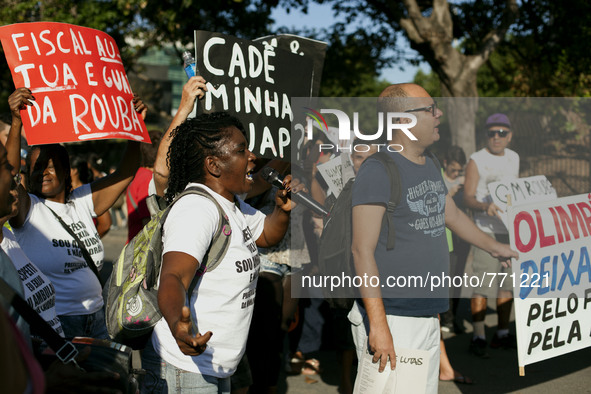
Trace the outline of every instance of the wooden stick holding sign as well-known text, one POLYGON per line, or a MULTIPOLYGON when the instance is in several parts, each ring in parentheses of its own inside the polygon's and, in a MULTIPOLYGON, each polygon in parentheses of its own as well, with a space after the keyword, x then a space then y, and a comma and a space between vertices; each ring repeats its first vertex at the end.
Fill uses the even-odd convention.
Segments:
POLYGON ((0 28, 0 38, 16 87, 28 87, 37 98, 32 106, 27 106, 27 115, 22 117, 23 125, 30 145, 114 138, 150 142, 145 124, 133 107, 133 94, 124 69, 119 51, 113 38, 101 31, 69 24, 49 22, 38 22, 7 25, 0 28))

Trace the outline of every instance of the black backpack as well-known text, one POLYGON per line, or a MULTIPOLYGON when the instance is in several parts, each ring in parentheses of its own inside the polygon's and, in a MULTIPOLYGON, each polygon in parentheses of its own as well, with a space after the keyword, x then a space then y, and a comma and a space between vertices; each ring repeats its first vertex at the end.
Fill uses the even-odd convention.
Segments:
MULTIPOLYGON (((331 308, 350 310, 355 300, 360 297, 358 288, 351 283, 342 281, 346 277, 353 279, 356 274, 351 250, 352 240, 352 190, 354 178, 347 182, 330 211, 330 215, 324 226, 319 245, 319 269, 322 277, 328 276, 327 286, 323 286, 324 297, 331 308), (341 285, 335 288, 330 288, 331 280, 334 276, 341 279, 341 285)), ((390 200, 383 218, 382 227, 387 225, 388 233, 387 249, 392 250, 395 245, 395 230, 392 217, 395 208, 401 201, 401 180, 399 171, 395 161, 384 152, 378 152, 371 156, 383 164, 390 180, 390 200)), ((424 154, 432 159, 439 170, 441 168, 439 162, 428 149, 424 154)))
MULTIPOLYGON (((352 196, 353 178, 347 182, 330 211, 330 215, 324 226, 319 245, 319 269, 322 277, 337 277, 342 279, 348 277, 352 279, 356 274, 351 250, 352 240, 352 196)), ((394 248, 395 234, 394 226, 391 222, 391 214, 400 201, 401 193, 400 175, 396 163, 386 153, 378 152, 371 156, 383 164, 389 176, 391 188, 390 199, 387 206, 387 210, 382 223, 388 226, 388 249, 394 248)), ((323 287, 323 294, 330 307, 340 309, 350 310, 355 299, 359 297, 359 290, 351 284, 342 282, 340 287, 332 289, 327 286, 323 287)))

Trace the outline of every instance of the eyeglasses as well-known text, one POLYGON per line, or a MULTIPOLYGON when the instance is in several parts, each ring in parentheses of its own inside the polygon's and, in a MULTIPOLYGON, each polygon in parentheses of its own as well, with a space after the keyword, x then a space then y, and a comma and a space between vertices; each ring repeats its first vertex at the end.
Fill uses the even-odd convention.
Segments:
POLYGON ((13 178, 13 179, 18 187, 19 184, 21 184, 21 178, 22 180, 21 174, 20 172, 16 174, 13 178))
POLYGON ((404 111, 405 112, 421 112, 419 111, 431 112, 434 117, 436 115, 437 107, 437 103, 434 101, 432 105, 424 107, 417 108, 404 111))
POLYGON ((488 138, 494 138, 497 133, 499 137, 502 138, 506 137, 510 132, 509 130, 505 130, 500 129, 496 130, 487 130, 487 134, 488 138))

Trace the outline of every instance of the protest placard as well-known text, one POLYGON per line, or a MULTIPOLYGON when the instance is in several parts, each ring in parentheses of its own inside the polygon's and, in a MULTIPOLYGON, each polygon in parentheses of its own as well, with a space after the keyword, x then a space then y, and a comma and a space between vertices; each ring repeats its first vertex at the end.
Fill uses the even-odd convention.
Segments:
POLYGON ((35 22, 9 25, 0 27, 0 38, 15 86, 30 88, 35 98, 32 106, 28 106, 22 119, 29 145, 113 138, 122 138, 139 141, 150 142, 143 119, 136 112, 132 103, 133 94, 126 75, 116 43, 108 34, 97 30, 63 23, 45 22, 35 22))
POLYGON ((511 247, 519 253, 519 260, 513 262, 513 274, 504 279, 513 281, 515 301, 515 309, 519 367, 591 346, 591 266, 589 249, 591 244, 591 194, 583 194, 546 202, 509 207, 509 231, 511 242, 511 247))
POLYGON ((317 168, 324 181, 326 182, 328 189, 326 194, 332 194, 336 197, 338 197, 344 186, 343 184, 342 171, 342 158, 338 156, 324 163, 317 165, 317 168))
POLYGON ((276 47, 289 51, 294 54, 310 59, 312 61, 313 71, 311 93, 311 97, 317 97, 319 93, 321 80, 325 57, 328 44, 325 42, 295 35, 289 34, 280 34, 276 35, 271 35, 258 38, 252 41, 258 42, 259 41, 266 45, 270 45, 276 47))
POLYGON ((503 212, 496 213, 505 226, 509 226, 507 209, 508 205, 516 206, 544 201, 548 201, 556 199, 557 195, 549 180, 543 174, 531 177, 505 180, 489 183, 487 186, 494 204, 498 206, 503 212))
POLYGON ((328 161, 328 162, 317 165, 317 168, 321 176, 328 186, 327 194, 333 194, 337 199, 346 183, 351 179, 355 177, 353 166, 350 159, 350 155, 347 153, 342 153, 342 154, 328 161))
POLYGON ((557 198, 557 195, 549 180, 543 175, 538 175, 529 177, 497 182, 492 182, 487 185, 488 189, 495 204, 504 211, 506 211, 507 205, 507 195, 511 196, 511 205, 516 206, 530 203, 553 200, 557 198))
POLYGON ((313 69, 311 60, 275 47, 222 34, 203 31, 195 31, 195 38, 197 69, 207 82, 207 91, 204 99, 198 102, 198 113, 208 113, 218 111, 227 111, 240 119, 245 127, 249 144, 249 149, 259 157, 290 159, 291 128, 293 117, 290 101, 291 97, 309 97, 311 93, 313 69))

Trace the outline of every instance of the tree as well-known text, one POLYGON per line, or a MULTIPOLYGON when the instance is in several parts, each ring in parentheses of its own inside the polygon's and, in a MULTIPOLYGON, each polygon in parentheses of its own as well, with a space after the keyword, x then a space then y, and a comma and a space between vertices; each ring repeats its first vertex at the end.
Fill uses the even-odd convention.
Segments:
MULTIPOLYGON (((387 42, 391 48, 395 48, 397 33, 402 32, 410 44, 431 67, 440 80, 443 95, 453 97, 473 97, 475 100, 450 100, 447 112, 452 132, 452 143, 460 146, 469 154, 475 150, 474 124, 478 93, 477 88, 477 72, 504 39, 507 32, 518 14, 517 0, 482 0, 467 2, 450 3, 446 0, 404 0, 400 2, 384 0, 315 0, 320 3, 331 3, 336 12, 346 16, 348 22, 363 23, 367 31, 380 31, 391 39, 387 42)), ((298 6, 306 8, 309 0, 284 0, 288 6, 298 6)))
POLYGON ((550 0, 528 0, 521 4, 519 17, 516 21, 507 41, 494 56, 490 58, 482 69, 478 77, 479 87, 486 85, 485 94, 546 97, 561 96, 591 96, 591 59, 588 55, 588 43, 591 37, 591 3, 585 0, 565 0, 559 4, 550 0))
MULTIPOLYGON (((382 50, 384 46, 381 36, 360 29, 353 34, 345 33, 346 25, 337 23, 331 30, 326 30, 318 38, 329 43, 325 60, 320 93, 320 97, 376 97, 388 85, 387 81, 379 80, 378 70, 382 68, 385 57, 382 50)), ((296 34, 310 37, 317 35, 314 33, 300 32, 296 34)))

